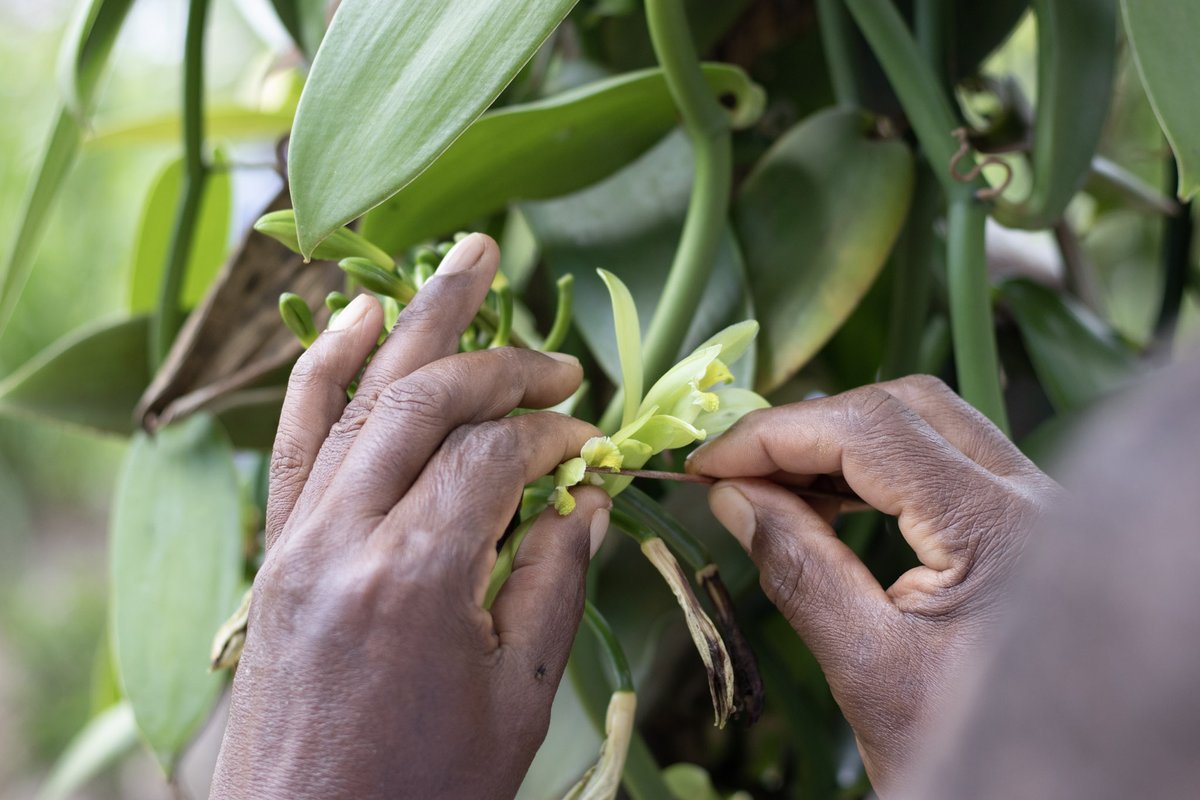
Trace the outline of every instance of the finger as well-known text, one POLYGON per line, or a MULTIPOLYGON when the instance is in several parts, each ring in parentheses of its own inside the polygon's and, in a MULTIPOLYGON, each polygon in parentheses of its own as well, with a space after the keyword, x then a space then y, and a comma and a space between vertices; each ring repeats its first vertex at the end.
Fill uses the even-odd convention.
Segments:
POLYGON ((709 502, 714 515, 737 538, 759 568, 761 586, 825 667, 842 663, 847 648, 862 633, 885 622, 895 611, 879 582, 826 522, 801 499, 769 481, 753 479, 723 480, 710 489, 709 502))
POLYGON ((687 471, 717 477, 765 477, 781 471, 797 475, 840 474, 859 496, 880 511, 897 516, 902 533, 924 565, 940 570, 960 566, 977 544, 980 516, 997 501, 997 478, 952 446, 903 402, 880 388, 869 386, 839 395, 755 412, 747 415, 721 437, 695 451, 687 463, 687 471))
POLYGON ((931 375, 914 375, 878 384, 880 388, 904 402, 950 443, 969 458, 995 474, 1004 476, 1029 475, 1038 470, 1005 434, 981 413, 951 390, 943 381, 931 375))
POLYGON ((454 581, 471 588, 476 606, 482 604, 488 578, 496 559, 496 544, 518 506, 524 486, 551 471, 564 460, 578 455, 584 443, 600 431, 583 421, 552 412, 538 412, 457 428, 431 460, 408 493, 378 529, 377 536, 394 536, 406 559, 428 563, 431 570, 455 573, 454 581), (413 519, 422 521, 418 527, 410 524, 413 519))
MULTIPOLYGON (((361 518, 386 515, 405 493, 450 432, 462 425, 503 417, 518 406, 537 408, 553 405, 569 397, 578 387, 583 375, 578 361, 571 356, 548 355, 525 349, 505 348, 462 354, 441 359, 390 385, 381 393, 372 412, 326 491, 339 504, 350 500, 353 513, 361 518)), ((485 441, 479 447, 491 447, 485 441)))
POLYGON ((331 428, 341 416, 347 404, 347 389, 375 345, 383 316, 381 306, 371 295, 359 295, 346 307, 298 360, 291 373, 272 454, 266 515, 266 545, 269 549, 280 535, 309 476, 321 447, 331 428))
POLYGON ((518 676, 548 687, 551 692, 561 678, 583 611, 586 575, 590 561, 608 529, 611 500, 599 487, 580 487, 573 490, 577 508, 568 516, 560 516, 552 507, 543 512, 526 535, 517 553, 511 574, 491 607, 494 624, 502 646, 517 654, 518 676))
POLYGON ((396 324, 365 370, 354 397, 330 432, 319 453, 308 484, 297 502, 297 508, 304 513, 316 505, 366 421, 380 394, 387 386, 438 359, 457 353, 460 336, 473 319, 487 295, 499 263, 498 248, 492 239, 482 234, 472 234, 461 241, 444 257, 435 274, 401 313, 396 324))

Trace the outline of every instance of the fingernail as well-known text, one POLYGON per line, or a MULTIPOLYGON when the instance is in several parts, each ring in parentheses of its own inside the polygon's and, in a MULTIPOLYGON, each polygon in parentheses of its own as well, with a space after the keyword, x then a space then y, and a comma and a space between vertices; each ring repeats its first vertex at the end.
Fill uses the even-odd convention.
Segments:
POLYGON ((686 472, 696 472, 699 461, 698 455, 712 442, 705 442, 688 454, 685 460, 684 465, 686 472))
POLYGON ((596 510, 593 514, 590 524, 590 556, 594 557, 603 541, 609 527, 610 515, 608 507, 596 510))
POLYGON ((445 256, 436 270, 436 274, 446 275, 464 272, 475 266, 481 258, 485 248, 485 237, 475 232, 456 244, 445 256))
POLYGON ((554 352, 543 352, 546 356, 560 362, 577 367, 581 366, 580 365, 579 359, 572 355, 566 353, 554 352))
POLYGON ((742 493, 732 486, 724 485, 713 490, 709 500, 711 509, 719 521, 739 542, 749 554, 751 546, 756 526, 756 517, 753 507, 742 493))
POLYGON ((370 307, 370 298, 366 295, 359 295, 343 309, 330 323, 328 327, 329 331, 340 331, 345 330, 355 325, 363 319, 370 307))

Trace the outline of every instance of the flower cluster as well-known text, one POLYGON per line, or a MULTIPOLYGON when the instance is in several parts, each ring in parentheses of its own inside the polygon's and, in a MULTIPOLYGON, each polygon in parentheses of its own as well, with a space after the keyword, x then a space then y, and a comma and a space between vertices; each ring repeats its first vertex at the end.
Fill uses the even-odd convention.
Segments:
POLYGON ((593 437, 583 446, 580 456, 562 463, 556 471, 553 503, 560 514, 570 514, 576 504, 567 489, 584 481, 602 486, 614 497, 630 483, 631 477, 587 472, 587 467, 611 471, 640 468, 656 453, 704 441, 708 436, 722 433, 744 414, 769 405, 765 399, 750 390, 732 386, 734 377, 728 367, 744 355, 758 333, 758 323, 752 320, 731 325, 704 342, 657 380, 641 399, 640 331, 632 299, 623 283, 609 272, 599 271, 612 295, 625 396, 625 416, 621 428, 610 436, 593 437))

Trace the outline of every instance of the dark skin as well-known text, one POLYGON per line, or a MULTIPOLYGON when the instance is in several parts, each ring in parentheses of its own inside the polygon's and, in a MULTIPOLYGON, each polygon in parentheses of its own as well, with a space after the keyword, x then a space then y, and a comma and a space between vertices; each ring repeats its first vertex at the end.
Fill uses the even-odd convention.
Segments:
MULTIPOLYGON (((297 798, 342 797, 512 798, 548 728, 550 709, 581 616, 587 565, 607 527, 609 499, 596 488, 575 489, 578 507, 568 518, 544 512, 521 545, 513 573, 488 612, 481 605, 498 540, 519 501, 523 485, 576 454, 595 428, 549 411, 506 418, 513 407, 547 408, 575 392, 583 376, 575 359, 508 349, 456 355, 458 338, 485 296, 499 261, 495 243, 478 233, 461 242, 402 315, 394 332, 369 364, 353 401, 344 395, 376 339, 383 313, 371 298, 359 298, 299 361, 289 386, 272 463, 265 563, 257 578, 245 649, 235 680, 231 714, 214 782, 213 797, 297 798)), ((918 730, 939 711, 948 687, 977 643, 1031 523, 1058 490, 1003 435, 933 378, 917 377, 819 400, 754 413, 689 459, 688 471, 722 478, 710 494, 713 511, 746 548, 761 570, 763 588, 816 655, 856 736, 871 778, 882 794, 906 776, 918 730), (885 591, 832 532, 829 509, 814 508, 777 485, 819 475, 840 475, 864 500, 893 515, 923 564, 885 591)))

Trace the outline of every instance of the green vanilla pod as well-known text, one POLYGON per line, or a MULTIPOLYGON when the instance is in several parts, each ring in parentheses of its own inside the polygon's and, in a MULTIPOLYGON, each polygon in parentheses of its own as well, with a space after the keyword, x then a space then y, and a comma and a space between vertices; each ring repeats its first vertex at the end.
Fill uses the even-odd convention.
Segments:
MULTIPOLYGON (((312 254, 312 259, 338 261, 353 257, 364 259, 383 269, 393 269, 394 263, 388 254, 358 233, 343 227, 336 230, 318 244, 312 254)), ((255 230, 277 240, 295 252, 300 253, 294 211, 289 208, 262 215, 254 225, 255 230)))

